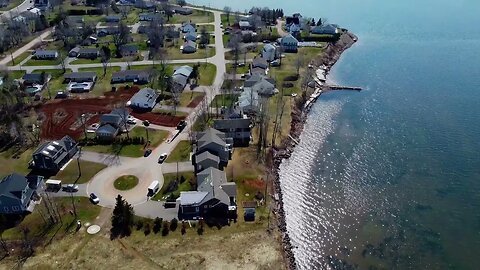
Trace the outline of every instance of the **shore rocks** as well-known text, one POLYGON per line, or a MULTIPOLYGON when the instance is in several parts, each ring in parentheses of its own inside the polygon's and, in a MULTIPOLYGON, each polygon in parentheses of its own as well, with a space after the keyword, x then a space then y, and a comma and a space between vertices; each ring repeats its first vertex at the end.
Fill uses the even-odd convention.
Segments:
MULTIPOLYGON (((297 269, 293 248, 287 229, 287 225, 285 219, 285 214, 283 204, 283 195, 281 189, 279 173, 279 168, 283 160, 290 158, 296 143, 300 141, 300 136, 303 130, 305 121, 307 120, 308 112, 297 109, 304 107, 304 102, 300 102, 292 111, 291 116, 292 120, 291 122, 290 137, 285 140, 282 146, 272 150, 272 163, 274 169, 273 186, 274 192, 279 195, 276 208, 279 210, 276 212, 278 224, 278 228, 282 235, 282 241, 285 259, 288 269, 297 269)), ((357 37, 349 32, 345 31, 340 37, 338 41, 334 44, 330 44, 320 58, 315 60, 315 64, 318 66, 324 65, 326 74, 327 74, 331 68, 338 60, 343 52, 350 47, 357 41, 357 37)))

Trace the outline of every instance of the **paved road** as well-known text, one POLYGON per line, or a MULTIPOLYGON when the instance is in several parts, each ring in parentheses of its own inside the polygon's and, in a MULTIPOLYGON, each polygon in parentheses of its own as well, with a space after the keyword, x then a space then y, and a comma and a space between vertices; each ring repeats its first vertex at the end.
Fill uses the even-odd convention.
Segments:
MULTIPOLYGON (((53 29, 50 29, 43 31, 40 35, 31 41, 14 52, 13 53, 13 57, 15 58, 19 56, 21 54, 29 50, 34 46, 39 43, 49 35, 52 33, 53 29)), ((11 56, 7 55, 4 59, 0 60, 0 65, 5 65, 9 62, 11 61, 11 56)), ((21 66, 16 66, 11 69, 13 67, 7 67, 8 70, 25 70, 25 68, 21 66)), ((38 68, 36 69, 42 69, 40 68, 36 67, 38 68)))
POLYGON ((277 23, 276 26, 278 33, 281 37, 283 37, 287 35, 288 35, 288 33, 284 31, 283 27, 282 27, 284 23, 284 21, 280 20, 277 19, 277 23))
POLYGON ((25 0, 24 2, 8 11, 3 12, 0 16, 1 19, 7 19, 20 13, 28 10, 28 8, 33 7, 33 0, 31 3, 30 0, 25 0))

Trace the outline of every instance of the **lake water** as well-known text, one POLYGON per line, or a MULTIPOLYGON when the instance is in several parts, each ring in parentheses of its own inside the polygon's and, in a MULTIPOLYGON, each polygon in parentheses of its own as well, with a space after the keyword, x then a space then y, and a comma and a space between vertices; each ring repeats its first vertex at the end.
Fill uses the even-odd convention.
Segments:
POLYGON ((380 0, 272 1, 195 1, 195 3, 219 7, 229 5, 235 10, 242 10, 253 5, 284 9, 286 14, 299 12, 308 17, 323 17, 350 30, 359 36, 360 41, 344 55, 332 71, 331 77, 336 83, 365 87, 363 92, 333 92, 322 96, 312 109, 304 132, 292 158, 282 164, 281 181, 284 194, 287 223, 299 269, 479 269, 480 261, 480 49, 480 0, 419 0, 385 1, 380 0))

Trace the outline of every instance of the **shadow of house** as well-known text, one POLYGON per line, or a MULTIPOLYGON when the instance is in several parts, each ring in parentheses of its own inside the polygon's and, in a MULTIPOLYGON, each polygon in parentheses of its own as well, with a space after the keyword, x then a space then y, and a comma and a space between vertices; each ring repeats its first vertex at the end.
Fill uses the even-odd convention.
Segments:
POLYGON ((0 182, 0 214, 22 214, 32 212, 36 204, 40 204, 41 198, 36 192, 38 187, 42 185, 43 181, 43 177, 39 176, 24 176, 14 173, 3 178, 0 182))
POLYGON ((68 136, 64 136, 62 139, 53 141, 46 142, 42 144, 34 151, 32 155, 32 159, 29 164, 29 168, 50 173, 54 172, 58 172, 78 151, 78 143, 68 136))

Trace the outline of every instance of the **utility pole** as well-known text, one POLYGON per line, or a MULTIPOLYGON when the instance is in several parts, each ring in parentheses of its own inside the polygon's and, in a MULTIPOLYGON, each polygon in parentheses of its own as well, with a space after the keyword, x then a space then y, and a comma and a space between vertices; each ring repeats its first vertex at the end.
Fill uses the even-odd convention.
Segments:
POLYGON ((177 182, 179 180, 178 173, 179 175, 178 164, 178 160, 176 163, 176 178, 177 182))
POLYGON ((143 121, 143 123, 144 127, 145 125, 146 135, 147 141, 146 146, 150 145, 149 144, 149 139, 148 128, 150 124, 151 123, 147 120, 143 121))
POLYGON ((85 115, 83 112, 80 117, 81 117, 81 122, 83 126, 85 140, 87 140, 88 139, 87 134, 86 128, 86 124, 84 120, 85 115))

